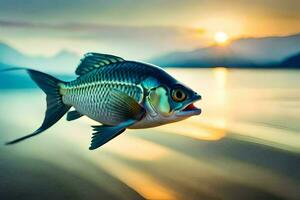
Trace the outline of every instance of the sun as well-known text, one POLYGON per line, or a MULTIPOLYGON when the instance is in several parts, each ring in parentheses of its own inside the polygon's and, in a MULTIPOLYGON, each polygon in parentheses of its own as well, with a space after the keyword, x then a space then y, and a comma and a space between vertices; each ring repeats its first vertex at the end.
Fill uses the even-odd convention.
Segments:
POLYGON ((228 43, 228 35, 224 32, 216 32, 214 36, 214 39, 217 44, 221 44, 221 45, 226 43, 227 41, 228 43))

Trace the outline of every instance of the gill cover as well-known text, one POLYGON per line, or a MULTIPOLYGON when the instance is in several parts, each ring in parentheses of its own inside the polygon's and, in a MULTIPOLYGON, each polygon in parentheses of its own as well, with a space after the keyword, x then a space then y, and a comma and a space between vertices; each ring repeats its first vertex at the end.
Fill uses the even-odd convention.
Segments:
POLYGON ((151 90, 149 93, 148 97, 148 101, 154 111, 156 111, 157 114, 160 114, 164 116, 169 116, 171 113, 171 107, 169 101, 169 97, 167 91, 164 87, 161 86, 151 90))

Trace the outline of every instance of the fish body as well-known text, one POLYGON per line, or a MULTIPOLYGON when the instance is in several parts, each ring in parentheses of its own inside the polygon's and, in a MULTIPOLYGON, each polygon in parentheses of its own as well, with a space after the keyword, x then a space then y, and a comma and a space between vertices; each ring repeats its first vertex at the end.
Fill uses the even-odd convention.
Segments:
MULTIPOLYGON (((182 120, 194 115, 200 114, 201 110, 195 107, 193 103, 201 98, 198 94, 177 80, 162 69, 156 66, 150 64, 133 61, 127 61, 119 57, 110 55, 93 53, 88 53, 81 61, 76 71, 78 78, 69 82, 64 82, 41 72, 27 69, 30 76, 47 95, 47 109, 45 118, 41 127, 29 137, 40 133, 50 127, 57 121, 72 107, 76 110, 67 113, 67 120, 71 121, 79 118, 82 116, 86 116, 102 124, 101 126, 94 126, 94 134, 90 149, 97 148, 121 133, 127 128, 149 128, 182 120)), ((27 136, 8 143, 10 144, 18 142, 28 137, 27 136)))

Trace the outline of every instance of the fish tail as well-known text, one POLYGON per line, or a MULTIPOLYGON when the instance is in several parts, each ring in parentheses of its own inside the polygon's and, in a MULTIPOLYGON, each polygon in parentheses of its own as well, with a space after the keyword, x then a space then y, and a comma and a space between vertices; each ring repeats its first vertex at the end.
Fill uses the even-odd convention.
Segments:
POLYGON ((19 142, 36 135, 41 133, 52 126, 53 125, 62 118, 65 113, 72 107, 63 103, 62 96, 60 93, 60 85, 66 83, 56 78, 44 73, 35 70, 23 68, 18 68, 21 69, 25 69, 28 73, 32 79, 45 93, 46 94, 47 108, 43 122, 41 126, 36 131, 31 134, 25 136, 6 143, 7 144, 13 144, 19 142))

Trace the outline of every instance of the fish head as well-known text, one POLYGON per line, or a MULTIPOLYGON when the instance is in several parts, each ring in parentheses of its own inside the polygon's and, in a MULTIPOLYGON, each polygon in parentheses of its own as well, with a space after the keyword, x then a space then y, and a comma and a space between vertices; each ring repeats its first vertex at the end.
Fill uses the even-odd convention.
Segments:
POLYGON ((172 107, 172 112, 175 118, 182 118, 184 119, 188 117, 201 114, 201 109, 196 107, 194 104, 197 101, 201 100, 201 96, 199 94, 188 87, 183 85, 184 84, 177 84, 173 86, 169 96, 170 96, 172 107))
POLYGON ((151 89, 149 92, 146 104, 150 105, 151 111, 156 116, 156 120, 160 120, 165 123, 168 123, 182 120, 195 115, 199 115, 201 113, 201 109, 194 106, 194 102, 195 102, 201 99, 200 95, 188 87, 180 83, 174 83, 176 84, 161 85, 151 89))

